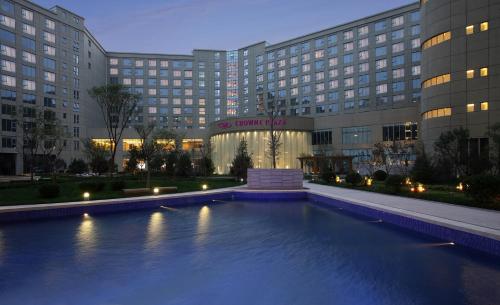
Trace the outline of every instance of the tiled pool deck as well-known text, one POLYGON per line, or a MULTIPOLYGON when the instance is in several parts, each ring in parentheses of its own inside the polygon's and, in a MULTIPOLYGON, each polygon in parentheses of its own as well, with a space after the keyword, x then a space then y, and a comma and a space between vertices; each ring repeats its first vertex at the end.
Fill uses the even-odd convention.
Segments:
POLYGON ((271 199, 288 200, 309 200, 315 203, 337 209, 341 209, 426 234, 451 242, 500 256, 500 212, 403 197, 375 193, 321 185, 304 182, 306 189, 294 191, 260 190, 249 190, 244 187, 240 187, 166 195, 90 201, 0 207, 0 223, 5 222, 57 217, 97 213, 105 213, 137 209, 156 208, 160 206, 174 206, 200 204, 211 201, 239 199, 244 200, 267 200, 271 199))

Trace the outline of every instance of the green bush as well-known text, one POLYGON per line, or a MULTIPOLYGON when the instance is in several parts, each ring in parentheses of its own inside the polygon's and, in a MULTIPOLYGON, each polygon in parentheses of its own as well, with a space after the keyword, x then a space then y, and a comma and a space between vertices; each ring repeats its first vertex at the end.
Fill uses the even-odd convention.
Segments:
POLYGON ((50 184, 45 184, 40 186, 38 190, 39 192, 40 197, 45 198, 54 198, 59 196, 60 192, 60 187, 58 184, 54 184, 52 183, 50 184))
POLYGON ((394 193, 398 193, 402 191, 401 190, 405 182, 405 177, 404 177, 400 175, 389 175, 385 181, 386 188, 390 191, 394 193))
POLYGON ((353 186, 361 183, 363 179, 361 175, 359 173, 355 172, 350 172, 350 173, 346 175, 346 182, 352 184, 353 186))
POLYGON ((115 191, 119 191, 125 188, 126 186, 126 182, 123 180, 116 180, 111 182, 111 190, 115 191))
POLYGON ((388 175, 387 174, 385 171, 381 170, 378 170, 374 172, 373 177, 376 181, 384 181, 386 180, 388 175))
POLYGON ((87 164, 81 159, 73 159, 68 168, 68 173, 73 174, 81 174, 87 171, 87 164))
POLYGON ((490 175, 474 175, 476 176, 471 176, 465 179, 464 183, 465 185, 465 192, 467 196, 469 196, 479 203, 489 203, 494 201, 496 197, 500 195, 500 178, 496 176, 490 175))
POLYGON ((79 185, 79 189, 83 192, 99 192, 103 190, 106 184, 104 182, 92 181, 84 181, 86 182, 81 182, 79 185))

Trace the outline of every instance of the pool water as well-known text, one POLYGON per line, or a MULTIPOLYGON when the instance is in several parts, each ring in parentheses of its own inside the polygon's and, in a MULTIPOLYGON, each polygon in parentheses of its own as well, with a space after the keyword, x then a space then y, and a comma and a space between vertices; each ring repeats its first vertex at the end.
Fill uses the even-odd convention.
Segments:
POLYGON ((204 304, 263 304, 276 305, 305 304, 309 305, 338 304, 402 305, 407 304, 482 304, 487 305, 500 304, 500 260, 465 250, 370 219, 348 215, 303 202, 230 202, 201 206, 148 210, 132 212, 0 225, 0 305, 53 305, 204 304))

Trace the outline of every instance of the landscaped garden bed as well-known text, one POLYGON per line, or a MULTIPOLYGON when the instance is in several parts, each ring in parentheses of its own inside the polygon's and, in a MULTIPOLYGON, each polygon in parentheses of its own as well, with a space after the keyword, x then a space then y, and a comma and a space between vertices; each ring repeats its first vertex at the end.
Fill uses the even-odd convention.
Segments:
MULTIPOLYGON (((147 183, 143 177, 131 175, 123 175, 112 177, 90 177, 86 178, 70 176, 66 176, 58 177, 57 182, 59 186, 59 194, 51 198, 43 198, 40 194, 39 189, 54 184, 50 181, 39 181, 34 183, 28 182, 18 182, 4 183, 0 184, 0 206, 47 203, 78 201, 84 200, 83 194, 88 191, 90 200, 99 199, 106 199, 126 197, 131 197, 123 193, 122 189, 145 188, 147 183)), ((227 177, 198 177, 194 178, 172 177, 163 175, 151 176, 151 187, 177 187, 177 193, 203 190, 203 185, 206 185, 207 189, 214 189, 234 186, 242 184, 233 178, 227 177)))

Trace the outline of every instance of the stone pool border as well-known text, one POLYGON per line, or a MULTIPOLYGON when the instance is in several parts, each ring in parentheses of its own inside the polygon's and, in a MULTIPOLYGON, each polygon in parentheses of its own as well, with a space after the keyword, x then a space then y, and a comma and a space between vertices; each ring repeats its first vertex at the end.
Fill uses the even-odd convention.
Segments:
POLYGON ((333 195, 329 195, 305 189, 293 191, 272 190, 264 191, 249 190, 238 187, 200 192, 190 192, 177 194, 101 200, 45 204, 0 207, 0 224, 4 223, 82 215, 86 213, 91 214, 99 214, 155 208, 162 206, 174 207, 203 204, 203 203, 230 200, 308 200, 315 204, 336 209, 341 209, 359 215, 365 216, 440 239, 447 242, 452 242, 458 245, 488 253, 493 255, 500 256, 500 239, 485 232, 470 229, 457 223, 452 223, 448 220, 428 216, 401 210, 390 210, 376 205, 370 206, 366 203, 337 198, 333 195))

